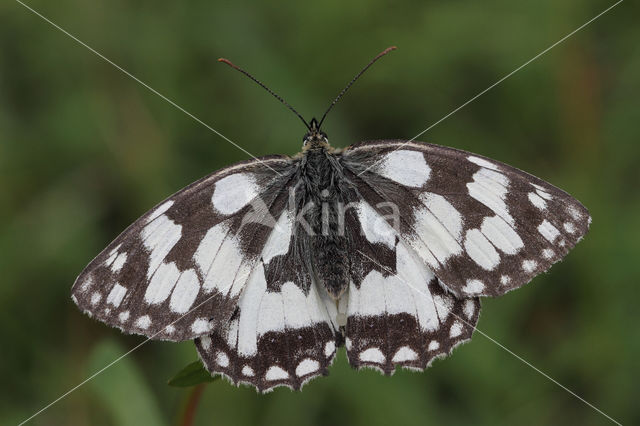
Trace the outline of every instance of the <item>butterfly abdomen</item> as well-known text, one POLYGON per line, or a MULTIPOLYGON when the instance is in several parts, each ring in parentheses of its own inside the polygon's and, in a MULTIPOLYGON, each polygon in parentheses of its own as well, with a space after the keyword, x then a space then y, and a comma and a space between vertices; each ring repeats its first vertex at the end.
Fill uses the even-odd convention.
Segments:
POLYGON ((305 198, 307 202, 306 206, 308 213, 306 217, 311 231, 305 237, 310 239, 311 257, 310 262, 312 269, 311 273, 333 298, 338 299, 348 286, 349 269, 348 254, 348 242, 345 236, 343 224, 339 218, 344 207, 344 179, 341 172, 340 167, 331 154, 324 149, 306 151, 301 177, 304 181, 305 198))

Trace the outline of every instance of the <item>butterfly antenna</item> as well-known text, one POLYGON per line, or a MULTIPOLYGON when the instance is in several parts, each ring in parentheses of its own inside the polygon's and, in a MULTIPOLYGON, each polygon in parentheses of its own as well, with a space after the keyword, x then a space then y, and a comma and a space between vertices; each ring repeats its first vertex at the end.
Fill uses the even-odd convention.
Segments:
POLYGON ((338 95, 333 101, 328 108, 322 117, 319 123, 318 127, 319 129, 323 122, 327 115, 333 107, 363 73, 376 62, 376 61, 390 52, 398 48, 395 46, 390 46, 381 52, 372 59, 346 86, 338 95))
POLYGON ((277 99, 300 118, 308 130, 312 130, 310 126, 302 116, 289 104, 280 96, 270 89, 264 84, 249 73, 243 69, 239 67, 227 59, 223 58, 219 58, 218 61, 226 64, 248 77, 263 88, 273 96, 277 99))

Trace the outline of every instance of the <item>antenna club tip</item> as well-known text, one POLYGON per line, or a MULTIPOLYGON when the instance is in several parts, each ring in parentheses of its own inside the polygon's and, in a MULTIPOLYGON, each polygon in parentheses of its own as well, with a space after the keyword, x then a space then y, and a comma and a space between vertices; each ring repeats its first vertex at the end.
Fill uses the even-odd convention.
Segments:
POLYGON ((397 46, 393 45, 395 46, 391 46, 385 49, 376 56, 373 61, 375 62, 376 60, 392 51, 397 49, 397 46))
POLYGON ((233 66, 233 64, 228 59, 220 57, 220 58, 217 59, 218 62, 224 63, 228 65, 233 66))

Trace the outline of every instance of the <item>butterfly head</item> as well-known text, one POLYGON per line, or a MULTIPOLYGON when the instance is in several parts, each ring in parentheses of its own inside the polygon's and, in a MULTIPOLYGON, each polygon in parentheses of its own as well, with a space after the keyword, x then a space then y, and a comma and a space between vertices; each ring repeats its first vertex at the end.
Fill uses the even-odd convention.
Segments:
POLYGON ((320 131, 320 126, 317 120, 314 117, 309 124, 309 130, 303 138, 303 150, 316 149, 325 149, 329 148, 329 145, 327 135, 321 129, 320 131))
POLYGON ((311 150, 330 149, 327 136, 320 128, 326 117, 333 107, 342 97, 359 77, 374 63, 383 56, 396 48, 394 45, 384 50, 373 58, 346 86, 331 103, 319 122, 314 118, 309 123, 290 105, 280 96, 274 92, 248 72, 234 64, 226 58, 219 58, 218 61, 224 63, 248 77, 272 95, 299 117, 308 130, 303 139, 303 151, 311 150))

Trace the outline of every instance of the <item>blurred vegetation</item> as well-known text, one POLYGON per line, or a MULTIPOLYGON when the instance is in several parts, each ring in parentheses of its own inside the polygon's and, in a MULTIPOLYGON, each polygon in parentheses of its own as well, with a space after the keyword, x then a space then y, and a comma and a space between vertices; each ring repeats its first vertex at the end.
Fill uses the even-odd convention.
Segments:
MULTIPOLYGON (((304 130, 297 118, 245 78, 215 61, 222 55, 251 71, 308 117, 320 113, 355 72, 380 50, 395 43, 399 48, 366 74, 329 116, 325 128, 335 147, 367 139, 410 138, 613 3, 598 1, 370 1, 279 2, 217 1, 127 1, 31 0, 27 3, 255 155, 298 152, 304 130)), ((81 314, 70 300, 69 287, 83 267, 125 227, 165 196, 222 166, 245 159, 246 155, 13 1, 0 3, 0 354, 0 423, 20 422, 143 340, 125 335, 81 314)), ((485 154, 527 170, 572 193, 591 210, 594 220, 591 232, 564 261, 526 287, 495 300, 485 300, 479 328, 624 424, 639 424, 640 362, 639 294, 640 218, 639 176, 640 9, 629 0, 426 133, 419 139, 485 154)), ((302 425, 475 424, 606 424, 606 419, 476 332, 475 338, 424 373, 398 372, 390 379, 371 371, 353 372, 340 353, 328 377, 312 381, 300 394, 281 389, 264 396, 219 380, 206 386, 195 420, 197 425, 290 424, 302 425)), ((190 390, 166 386, 168 378, 197 357, 193 343, 150 342, 37 417, 32 424, 177 424, 190 390)))

